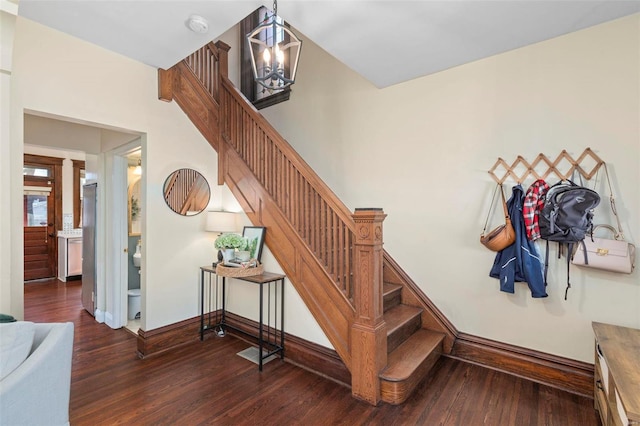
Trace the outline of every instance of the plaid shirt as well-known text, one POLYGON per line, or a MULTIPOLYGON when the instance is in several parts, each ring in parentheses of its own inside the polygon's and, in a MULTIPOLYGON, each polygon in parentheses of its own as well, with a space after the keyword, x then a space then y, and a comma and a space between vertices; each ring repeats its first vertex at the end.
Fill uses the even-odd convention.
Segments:
POLYGON ((540 179, 535 181, 529 188, 526 193, 523 204, 523 215, 527 236, 529 240, 534 241, 540 238, 540 232, 538 222, 539 218, 539 214, 544 205, 546 193, 550 186, 545 181, 540 179))

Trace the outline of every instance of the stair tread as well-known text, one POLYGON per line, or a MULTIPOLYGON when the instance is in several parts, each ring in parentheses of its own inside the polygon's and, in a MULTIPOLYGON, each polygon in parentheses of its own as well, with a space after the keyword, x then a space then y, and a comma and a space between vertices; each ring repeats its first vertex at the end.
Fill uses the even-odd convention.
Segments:
POLYGON ((445 336, 444 334, 431 331, 424 329, 419 329, 404 342, 388 355, 387 366, 380 375, 381 379, 389 381, 399 381, 406 380, 420 365, 426 359, 439 347, 445 336))
POLYGON ((400 289, 402 289, 402 286, 386 282, 384 282, 383 285, 383 295, 385 296, 391 293, 400 289))
POLYGON ((407 321, 421 314, 422 310, 421 308, 400 304, 390 309, 384 313, 384 319, 387 325, 387 335, 391 334, 407 321))

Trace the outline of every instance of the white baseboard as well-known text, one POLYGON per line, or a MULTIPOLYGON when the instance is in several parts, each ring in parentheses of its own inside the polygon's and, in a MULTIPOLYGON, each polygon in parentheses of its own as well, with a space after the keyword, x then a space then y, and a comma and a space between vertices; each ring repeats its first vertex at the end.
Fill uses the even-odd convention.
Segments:
POLYGON ((100 323, 104 323, 105 321, 105 313, 100 310, 101 309, 97 309, 95 310, 95 314, 94 316, 96 321, 100 323))
POLYGON ((106 312, 105 315, 105 324, 109 326, 110 328, 115 329, 120 328, 120 325, 115 323, 117 321, 115 321, 112 313, 110 312, 106 312))

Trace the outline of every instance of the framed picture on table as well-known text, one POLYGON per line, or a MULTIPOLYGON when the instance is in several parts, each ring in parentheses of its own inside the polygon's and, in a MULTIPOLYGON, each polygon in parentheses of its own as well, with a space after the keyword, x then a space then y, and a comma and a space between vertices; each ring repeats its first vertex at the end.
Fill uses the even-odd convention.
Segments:
POLYGON ((242 236, 248 239, 249 243, 250 259, 256 259, 261 263, 261 256, 263 248, 266 229, 266 227, 248 226, 243 227, 243 232, 242 236))

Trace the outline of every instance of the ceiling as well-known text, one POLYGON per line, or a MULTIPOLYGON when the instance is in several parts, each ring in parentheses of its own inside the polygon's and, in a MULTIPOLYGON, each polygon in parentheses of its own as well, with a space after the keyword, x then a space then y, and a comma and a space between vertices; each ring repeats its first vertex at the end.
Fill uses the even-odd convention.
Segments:
MULTIPOLYGON (((308 38, 381 89, 395 84, 625 16, 640 12, 640 1, 582 0, 491 0, 396 1, 384 0, 279 0, 277 13, 291 24, 302 39, 308 38)), ((161 1, 47 0, 19 0, 19 15, 80 38, 152 66, 167 69, 209 41, 216 39, 264 2, 253 0, 165 0, 161 1), (196 34, 187 28, 186 21, 193 13, 208 19, 209 29, 207 34, 196 34)))

